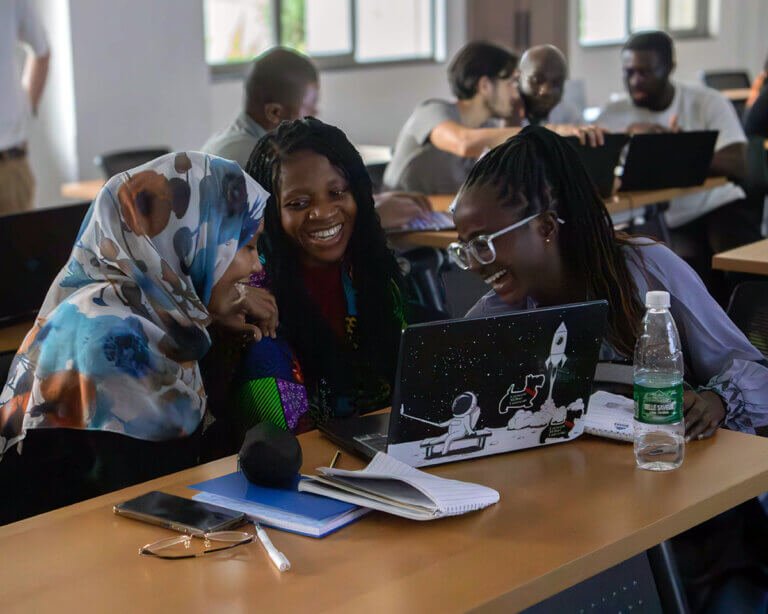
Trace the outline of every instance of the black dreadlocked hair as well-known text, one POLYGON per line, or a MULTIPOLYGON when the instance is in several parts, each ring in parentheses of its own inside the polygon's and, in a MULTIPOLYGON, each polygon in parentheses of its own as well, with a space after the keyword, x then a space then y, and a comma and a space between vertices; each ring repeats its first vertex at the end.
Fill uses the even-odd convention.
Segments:
POLYGON ((566 222, 559 231, 559 247, 574 268, 583 273, 587 286, 587 298, 592 299, 607 299, 609 306, 607 341, 618 351, 628 357, 632 356, 644 309, 637 295, 637 287, 627 267, 622 247, 632 244, 629 235, 614 232, 610 215, 586 171, 576 151, 561 137, 543 127, 529 126, 482 157, 473 167, 460 191, 464 191, 475 184, 491 184, 498 187, 500 196, 513 207, 518 207, 520 218, 551 211, 566 222))
POLYGON ((245 171, 271 193, 264 214, 264 232, 259 247, 266 260, 265 266, 279 308, 280 326, 294 350, 306 375, 316 380, 323 377, 335 391, 343 384, 345 375, 342 349, 331 328, 312 301, 304 285, 299 256, 299 249, 283 230, 280 213, 281 165, 285 158, 301 151, 309 150, 325 157, 348 181, 357 209, 353 232, 344 258, 350 267, 357 299, 359 359, 373 367, 373 372, 384 377, 391 384, 394 378, 401 331, 402 299, 402 275, 392 252, 388 247, 374 204, 371 181, 360 155, 341 130, 312 117, 284 122, 260 139, 252 152, 245 171))

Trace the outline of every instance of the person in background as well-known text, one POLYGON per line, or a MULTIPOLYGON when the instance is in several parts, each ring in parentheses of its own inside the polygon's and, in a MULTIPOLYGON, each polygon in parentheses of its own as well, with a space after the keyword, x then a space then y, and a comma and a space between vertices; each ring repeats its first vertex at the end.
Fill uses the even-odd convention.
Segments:
POLYGON ((713 176, 726 176, 732 181, 720 187, 673 199, 664 215, 670 230, 672 248, 692 266, 723 305, 727 299, 728 291, 723 278, 711 271, 711 259, 714 254, 760 239, 761 207, 745 199, 745 193, 739 185, 746 173, 746 138, 733 106, 722 94, 713 89, 679 83, 670 79, 675 67, 673 41, 666 33, 658 31, 634 34, 623 47, 621 57, 627 97, 608 104, 602 109, 596 121, 610 130, 632 134, 692 130, 718 130, 718 136, 709 172, 713 176))
POLYGON ((34 179, 27 160, 27 124, 30 113, 35 116, 45 86, 50 58, 50 53, 46 34, 29 0, 6 0, 0 4, 0 215, 32 209, 34 202, 34 179), (16 56, 18 43, 25 45, 28 51, 21 82, 18 77, 16 56))
MULTIPOLYGON (((448 71, 449 83, 456 100, 430 99, 419 105, 405 123, 397 139, 392 159, 385 170, 384 183, 388 188, 416 191, 431 194, 454 194, 475 162, 485 152, 520 131, 521 103, 516 84, 517 56, 505 48, 488 42, 475 41, 467 44, 452 59, 448 71), (498 127, 498 120, 514 126, 498 127)), ((589 126, 555 125, 547 126, 563 135, 576 135, 584 142, 588 141, 593 145, 602 143, 602 130, 589 126)))
MULTIPOLYGON (((245 99, 244 108, 227 128, 211 137, 202 147, 202 151, 235 161, 244 168, 258 140, 282 121, 318 115, 319 77, 317 69, 309 58, 290 49, 275 47, 265 52, 254 61, 245 83, 245 99)), ((376 209, 384 228, 397 228, 416 218, 423 217, 431 211, 431 205, 423 195, 391 191, 375 195, 376 209)))
POLYGON ((752 82, 749 95, 745 103, 745 110, 749 110, 755 103, 760 95, 763 91, 766 84, 766 78, 768 78, 768 58, 766 58, 762 69, 752 82))
POLYGON ((109 180, 89 209, 70 257, 49 290, 31 332, 27 334, 11 366, 8 379, 0 397, 0 524, 194 465, 201 456, 203 421, 207 407, 205 390, 198 363, 212 346, 208 328, 213 323, 253 340, 276 334, 277 310, 273 297, 265 290, 246 287, 250 274, 262 270, 256 245, 268 194, 234 162, 196 152, 169 154, 109 180))
MULTIPOLYGON (((540 127, 527 127, 517 136, 485 155, 473 168, 458 194, 454 218, 460 240, 447 249, 455 263, 481 276, 493 288, 468 312, 467 317, 489 316, 547 306, 601 299, 608 300, 608 324, 599 359, 631 361, 644 310, 643 300, 648 289, 670 292, 671 312, 679 329, 685 366, 685 381, 690 385, 683 397, 687 440, 712 437, 720 426, 748 433, 768 424, 768 363, 724 313, 689 266, 665 246, 650 239, 615 232, 609 214, 579 160, 577 153, 555 134, 540 127)), ((766 564, 765 515, 755 500, 672 540, 693 612, 699 612, 720 587, 747 568, 758 571, 766 564)))
POLYGON ((540 45, 528 49, 521 58, 517 78, 519 93, 523 105, 524 123, 534 125, 547 124, 551 112, 562 100, 564 86, 568 71, 566 59, 560 50, 552 45, 540 45))

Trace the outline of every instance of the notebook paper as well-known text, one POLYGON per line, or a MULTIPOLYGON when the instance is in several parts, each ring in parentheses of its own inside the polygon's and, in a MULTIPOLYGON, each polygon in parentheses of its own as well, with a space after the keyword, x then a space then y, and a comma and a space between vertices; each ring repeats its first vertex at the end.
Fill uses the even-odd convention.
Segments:
POLYGON ((427 520, 444 516, 457 515, 483 508, 498 502, 499 492, 481 485, 438 477, 416 469, 380 451, 364 470, 358 471, 349 471, 324 467, 318 468, 321 475, 302 481, 298 490, 315 493, 413 519, 427 520))

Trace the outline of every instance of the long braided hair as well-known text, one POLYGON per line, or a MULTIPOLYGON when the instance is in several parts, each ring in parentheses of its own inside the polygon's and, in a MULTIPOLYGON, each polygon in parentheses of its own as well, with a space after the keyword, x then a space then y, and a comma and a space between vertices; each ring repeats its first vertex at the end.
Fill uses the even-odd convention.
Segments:
POLYGON ((611 346, 625 356, 632 356, 644 309, 638 297, 636 284, 628 269, 622 248, 633 245, 628 235, 614 231, 610 215, 575 150, 556 134, 541 127, 530 126, 483 156, 473 168, 462 187, 462 191, 476 184, 491 184, 498 187, 500 195, 509 206, 519 208, 519 218, 551 211, 566 222, 559 231, 559 248, 570 264, 570 268, 583 274, 589 299, 607 299, 609 306, 607 339, 611 346))
POLYGON ((343 359, 344 349, 310 297, 304 284, 298 246, 288 237, 282 226, 280 212, 281 170, 283 160, 295 153, 309 150, 325 157, 346 179, 357 207, 357 213, 351 238, 345 254, 345 264, 349 267, 356 296, 359 352, 355 359, 368 363, 376 375, 384 376, 391 385, 394 378, 402 323, 402 275, 392 252, 387 246, 384 233, 374 206, 371 181, 360 155, 341 130, 308 116, 303 119, 283 122, 260 140, 252 152, 245 171, 271 193, 265 209, 263 241, 259 248, 266 261, 265 266, 279 309, 281 330, 295 351, 305 375, 316 380, 323 377, 336 391, 343 386, 349 362, 343 359))

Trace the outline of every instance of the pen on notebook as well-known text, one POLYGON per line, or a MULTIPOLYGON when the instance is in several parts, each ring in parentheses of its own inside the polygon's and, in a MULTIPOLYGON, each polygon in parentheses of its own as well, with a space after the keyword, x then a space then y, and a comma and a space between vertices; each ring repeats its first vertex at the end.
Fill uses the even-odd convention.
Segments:
POLYGON ((333 469, 337 461, 341 454, 341 450, 337 450, 329 466, 329 468, 333 469))
POLYGON ((277 550, 264 530, 258 523, 254 522, 254 526, 256 533, 256 535, 268 554, 270 558, 279 571, 284 572, 290 570, 290 563, 287 559, 284 554, 277 550))

